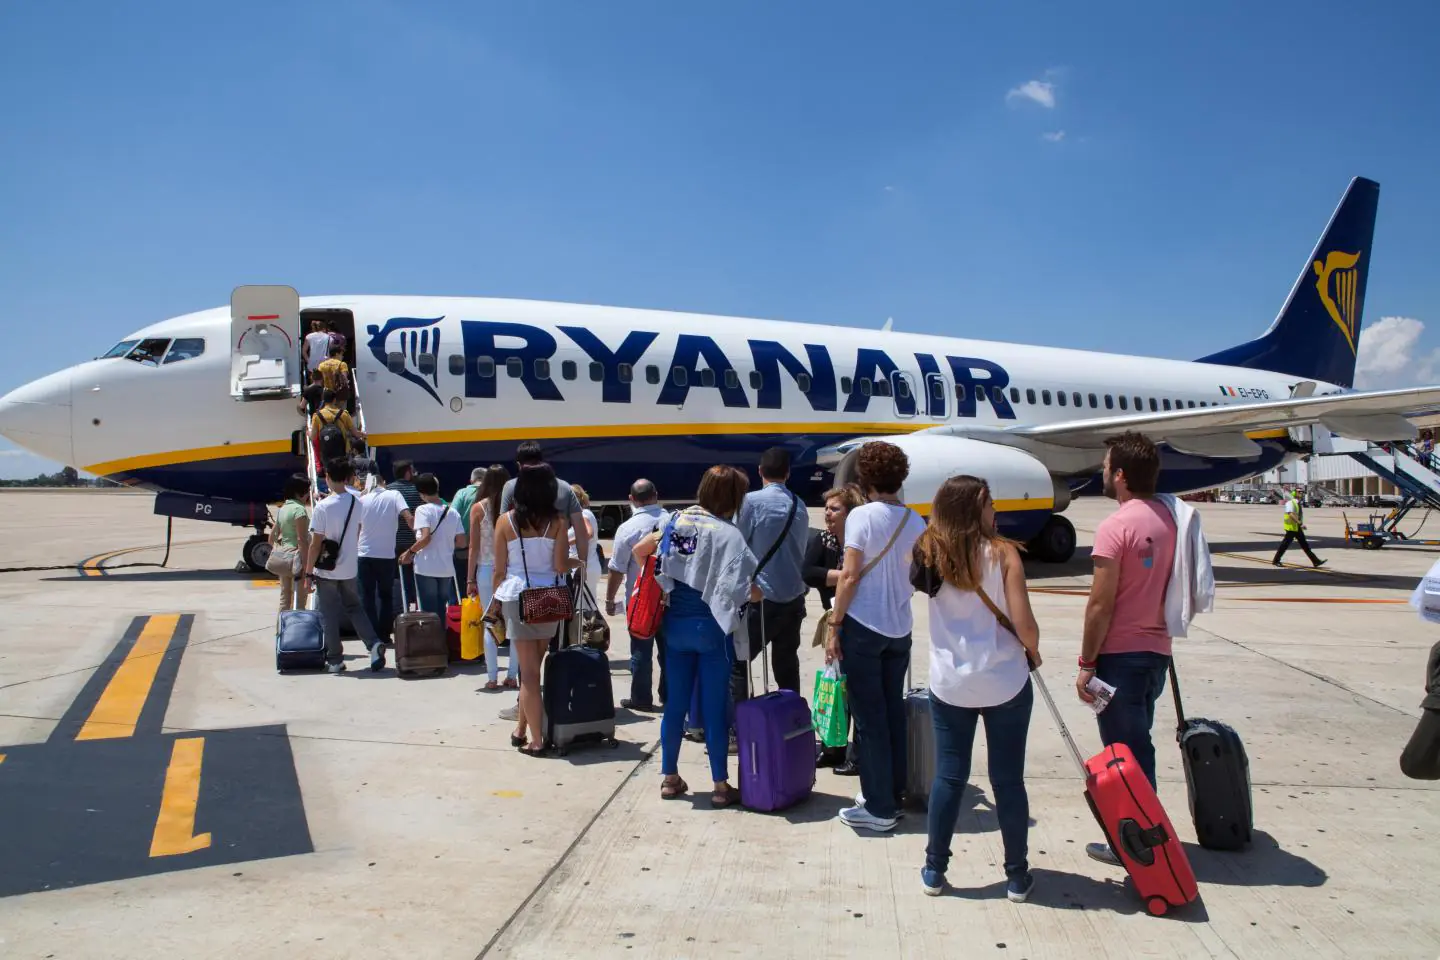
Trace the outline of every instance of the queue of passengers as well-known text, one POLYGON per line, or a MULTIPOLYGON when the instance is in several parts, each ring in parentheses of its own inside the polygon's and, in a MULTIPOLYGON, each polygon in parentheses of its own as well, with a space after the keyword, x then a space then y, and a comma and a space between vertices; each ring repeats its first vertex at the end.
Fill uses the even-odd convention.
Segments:
MULTIPOLYGON (((807 589, 815 587, 826 612, 813 639, 842 670, 854 729, 849 748, 819 753, 816 764, 859 775, 861 791, 837 816, 852 828, 886 833, 904 813, 908 735, 905 699, 913 632, 911 601, 919 585, 928 599, 931 646, 928 685, 936 755, 922 883, 927 895, 942 893, 978 724, 986 727, 988 769, 1003 845, 1007 898, 1024 902, 1034 888, 1028 862, 1029 805, 1023 770, 1034 695, 1030 672, 1043 661, 1018 546, 996 532, 995 505, 986 481, 972 476, 950 477, 935 494, 929 523, 900 500, 910 463, 899 446, 872 440, 858 451, 856 484, 825 493, 825 527, 811 532, 804 505, 788 487, 790 456, 780 447, 764 452, 759 465, 762 488, 752 491, 745 471, 721 464, 706 472, 690 508, 665 511, 654 483, 641 478, 629 490, 633 514, 616 532, 605 588, 605 613, 619 614, 647 557, 659 553, 658 581, 667 598, 662 627, 653 641, 630 638, 631 684, 621 706, 637 711, 662 710, 660 796, 668 801, 689 792, 677 764, 686 731, 702 730, 710 767, 712 807, 730 807, 741 799, 729 780, 734 705, 750 696, 749 663, 768 646, 779 687, 801 692, 799 658, 807 589)), ((389 584, 413 566, 420 606, 443 615, 460 581, 502 625, 512 652, 504 688, 519 686, 518 703, 501 714, 518 722, 511 743, 527 754, 541 754, 539 677, 555 625, 528 625, 519 614, 520 591, 572 578, 599 586, 597 528, 583 491, 558 479, 536 443, 518 449, 516 478, 499 465, 474 471, 471 484, 446 504, 434 476, 397 463, 392 484, 362 495, 350 488, 350 464, 341 457, 326 464, 328 496, 306 521, 304 480, 292 482, 272 537, 296 557, 289 580, 282 574, 282 605, 317 589, 332 673, 342 671, 338 613, 343 609, 370 650, 372 669, 381 670, 393 612, 389 584), (339 560, 331 571, 313 569, 315 557, 327 537, 341 543, 339 560)), ((1172 635, 1183 631, 1205 588, 1203 570, 1191 569, 1172 583, 1177 544, 1198 533, 1198 513, 1156 494, 1159 454, 1149 438, 1130 432, 1110 441, 1103 469, 1104 489, 1120 506, 1095 532, 1095 566, 1075 684, 1081 701, 1094 699, 1086 687, 1093 676, 1117 688, 1098 721, 1102 741, 1127 744, 1150 783, 1155 783, 1154 712, 1170 660, 1172 635)), ((496 637, 485 631, 488 690, 499 689, 496 637)), ((1121 862, 1107 842, 1088 844, 1089 856, 1117 867, 1121 862)))

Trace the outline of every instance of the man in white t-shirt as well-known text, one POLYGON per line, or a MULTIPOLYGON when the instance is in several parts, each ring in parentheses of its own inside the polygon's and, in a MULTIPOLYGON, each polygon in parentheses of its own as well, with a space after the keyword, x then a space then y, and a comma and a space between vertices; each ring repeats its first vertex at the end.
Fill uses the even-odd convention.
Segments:
POLYGON ((452 589, 455 580, 453 557, 456 550, 467 546, 467 539, 458 513, 441 498, 438 478, 426 472, 415 479, 415 487, 424 501, 415 514, 416 543, 398 557, 401 564, 414 563, 415 582, 420 608, 444 619, 448 605, 459 601, 452 589))
POLYGON ((359 495, 347 486, 353 474, 348 460, 340 459, 326 464, 326 482, 333 495, 316 504, 311 522, 311 541, 303 573, 314 585, 326 642, 327 669, 332 675, 345 672, 340 634, 342 611, 371 653, 371 671, 378 671, 385 666, 385 646, 378 636, 362 604, 358 587, 358 544, 362 520, 359 495), (316 566, 326 540, 338 543, 339 549, 332 569, 321 569, 316 566))
POLYGON ((861 447, 857 459, 859 482, 871 502, 852 511, 846 518, 844 564, 832 607, 826 661, 842 660, 850 704, 856 727, 862 792, 854 807, 840 810, 839 818, 849 826, 883 832, 894 829, 907 776, 907 726, 904 699, 905 678, 910 662, 913 622, 909 573, 913 547, 926 527, 922 518, 904 505, 898 493, 908 473, 908 457, 896 445, 874 440, 861 447))
POLYGON ((312 332, 306 335, 303 344, 304 359, 308 373, 315 371, 329 355, 331 338, 326 321, 322 319, 314 319, 312 323, 312 332))
POLYGON ((414 518, 402 493, 385 487, 381 478, 376 476, 377 486, 361 498, 361 527, 358 546, 358 576, 361 599, 378 635, 387 642, 392 642, 395 611, 394 592, 398 569, 396 557, 395 537, 401 521, 413 528, 414 518))
MULTIPOLYGON (((629 499, 634 512, 617 530, 614 537, 606 593, 606 614, 614 617, 634 590, 641 566, 634 556, 634 548, 642 538, 654 532, 667 515, 658 502, 658 493, 654 483, 646 479, 638 479, 630 486, 629 499), (621 603, 617 604, 617 596, 623 580, 624 594, 621 603)), ((665 648, 663 634, 658 633, 654 638, 646 640, 630 636, 631 696, 621 700, 621 706, 627 709, 647 711, 654 709, 655 703, 652 693, 653 655, 657 652, 660 666, 659 703, 663 706, 666 701, 665 672, 665 648)))

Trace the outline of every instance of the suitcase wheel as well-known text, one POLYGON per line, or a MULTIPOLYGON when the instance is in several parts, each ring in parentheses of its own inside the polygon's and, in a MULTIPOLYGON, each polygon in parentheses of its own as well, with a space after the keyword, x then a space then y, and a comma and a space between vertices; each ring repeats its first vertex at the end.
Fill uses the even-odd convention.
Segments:
POLYGON ((569 752, 568 746, 561 746, 556 748, 556 753, 558 757, 566 757, 569 752))
POLYGON ((1163 897, 1157 896, 1153 896, 1148 899, 1146 903, 1147 911, 1154 916, 1161 916, 1165 915, 1169 908, 1169 904, 1163 897))

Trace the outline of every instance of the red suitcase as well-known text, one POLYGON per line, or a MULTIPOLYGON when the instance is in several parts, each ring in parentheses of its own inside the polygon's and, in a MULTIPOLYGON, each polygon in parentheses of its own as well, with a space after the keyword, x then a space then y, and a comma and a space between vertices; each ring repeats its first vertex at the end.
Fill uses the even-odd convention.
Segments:
POLYGON ((1149 913, 1160 917, 1170 908, 1186 905, 1198 898, 1198 886, 1187 856, 1169 818, 1129 748, 1123 744, 1113 744, 1084 762, 1038 671, 1031 674, 1085 780, 1085 797, 1113 850, 1119 855, 1149 913))

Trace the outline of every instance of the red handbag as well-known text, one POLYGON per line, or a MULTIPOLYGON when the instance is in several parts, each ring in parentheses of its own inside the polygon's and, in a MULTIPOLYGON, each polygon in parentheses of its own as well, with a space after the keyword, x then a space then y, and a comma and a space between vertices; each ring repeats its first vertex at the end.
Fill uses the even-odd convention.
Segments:
MULTIPOLYGON (((519 599, 521 622, 528 624, 547 624, 570 620, 574 615, 574 599, 570 588, 560 582, 562 578, 557 575, 556 585, 544 587, 528 587, 522 590, 519 599)), ((526 584, 530 582, 524 547, 524 539, 517 526, 515 532, 521 543, 522 566, 524 570, 526 584)), ((511 522, 514 527, 513 513, 511 522)))
POLYGON ((664 604, 664 595, 655 574, 657 558, 654 554, 646 558, 627 606, 627 630, 634 639, 651 640, 657 635, 663 618, 664 604))

